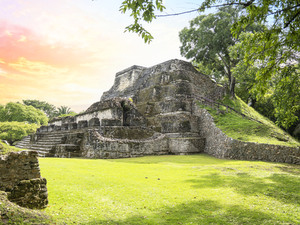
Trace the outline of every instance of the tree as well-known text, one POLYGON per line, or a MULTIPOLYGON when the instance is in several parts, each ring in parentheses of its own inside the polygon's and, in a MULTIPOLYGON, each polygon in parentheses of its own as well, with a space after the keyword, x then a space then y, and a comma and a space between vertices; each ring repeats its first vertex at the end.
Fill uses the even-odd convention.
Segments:
POLYGON ((30 124, 23 122, 17 122, 13 121, 15 122, 0 122, 0 139, 8 141, 11 145, 12 144, 16 141, 18 141, 22 139, 24 137, 35 132, 36 132, 36 130, 39 126, 36 124, 30 124))
POLYGON ((34 100, 22 100, 24 105, 30 106, 30 105, 36 108, 37 109, 44 111, 49 118, 51 118, 55 117, 56 113, 56 108, 55 106, 44 101, 34 100))
POLYGON ((148 23, 152 22, 152 20, 156 18, 154 11, 157 10, 161 12, 165 9, 165 8, 162 3, 163 0, 155 0, 155 4, 153 0, 126 0, 122 2, 120 9, 121 13, 126 13, 127 11, 131 11, 131 15, 134 19, 134 23, 126 27, 125 30, 126 31, 137 33, 139 35, 144 39, 145 43, 150 43, 153 38, 153 36, 142 26, 141 22, 142 20, 148 22, 148 23))
POLYGON ((40 125, 47 125, 48 121, 48 119, 46 115, 41 111, 37 109, 32 106, 27 106, 20 103, 16 103, 10 102, 5 105, 0 107, 0 122, 13 122, 11 121, 23 122, 34 123, 40 125))
MULTIPOLYGON (((299 46, 298 40, 300 23, 300 5, 299 0, 231 0, 204 0, 199 8, 183 12, 163 15, 155 15, 155 9, 161 12, 166 9, 161 0, 124 0, 121 5, 120 10, 123 14, 130 10, 131 12, 130 16, 134 17, 134 23, 125 28, 126 30, 137 33, 140 35, 144 32, 148 35, 142 37, 148 44, 153 38, 151 34, 143 28, 141 21, 151 22, 154 19, 161 17, 172 16, 176 16, 197 11, 202 12, 209 8, 219 8, 225 6, 240 6, 245 11, 246 11, 233 27, 233 31, 239 33, 242 28, 248 25, 256 22, 259 23, 273 20, 273 32, 282 34, 284 41, 295 44, 299 46)), ((265 38, 268 39, 269 34, 265 34, 265 38)))
POLYGON ((61 106, 57 108, 57 112, 56 115, 59 116, 68 114, 73 113, 75 112, 71 111, 71 108, 67 106, 61 106))
MULTIPOLYGON (((240 86, 237 88, 237 92, 244 101, 250 100, 252 106, 261 113, 286 129, 294 124, 298 120, 298 116, 300 109, 300 94, 299 64, 296 60, 298 56, 290 57, 290 64, 279 65, 276 73, 272 74, 272 78, 268 80, 263 84, 264 91, 259 93, 255 87, 257 84, 257 74, 261 71, 265 69, 266 62, 258 60, 251 64, 241 60, 239 62, 233 70, 233 74, 237 77, 240 86)), ((245 43, 252 39, 253 34, 249 33, 242 33, 240 36, 240 41, 230 48, 230 53, 231 57, 244 59, 247 54, 248 49, 245 43)), ((255 46, 259 45, 258 42, 255 46)))
MULTIPOLYGON (((230 53, 230 49, 238 42, 237 38, 233 37, 231 30, 232 25, 238 20, 239 14, 239 9, 231 7, 222 7, 217 13, 213 13, 206 15, 201 15, 190 21, 190 27, 182 30, 179 35, 182 46, 180 47, 181 55, 193 60, 193 62, 198 64, 203 69, 212 74, 209 74, 215 81, 224 83, 226 80, 232 97, 234 97, 235 91, 236 78, 233 73, 233 69, 241 59, 240 57, 233 57, 230 53)), ((246 31, 257 31, 262 29, 261 25, 254 24, 246 28, 246 31)))
POLYGON ((231 95, 234 96, 235 78, 232 73, 232 69, 238 62, 231 57, 230 58, 229 47, 235 44, 236 40, 232 35, 230 29, 232 25, 237 19, 238 15, 238 11, 230 6, 225 8, 221 8, 220 11, 214 14, 202 15, 197 17, 190 22, 190 27, 182 30, 179 35, 182 46, 180 47, 181 55, 185 56, 186 58, 191 59, 195 62, 204 64, 207 68, 220 75, 220 73, 226 75, 231 95))

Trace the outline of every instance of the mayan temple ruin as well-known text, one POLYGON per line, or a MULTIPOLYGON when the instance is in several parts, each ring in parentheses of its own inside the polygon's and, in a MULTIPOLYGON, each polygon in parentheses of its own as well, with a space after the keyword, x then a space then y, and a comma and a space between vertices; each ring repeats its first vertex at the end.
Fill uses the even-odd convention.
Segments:
POLYGON ((207 111, 199 107, 199 103, 207 104, 222 99, 225 94, 225 88, 217 84, 207 76, 200 73, 188 62, 175 59, 147 68, 135 65, 116 74, 115 81, 111 89, 103 94, 99 102, 94 103, 84 112, 73 117, 57 118, 50 121, 48 126, 43 126, 33 135, 27 137, 20 142, 17 147, 38 151, 39 155, 53 157, 68 157, 99 158, 103 159, 114 158, 135 157, 149 155, 184 154, 207 153, 219 158, 224 158, 286 162, 299 164, 299 148, 293 148, 289 147, 238 141, 227 136, 215 126, 213 119, 207 111))

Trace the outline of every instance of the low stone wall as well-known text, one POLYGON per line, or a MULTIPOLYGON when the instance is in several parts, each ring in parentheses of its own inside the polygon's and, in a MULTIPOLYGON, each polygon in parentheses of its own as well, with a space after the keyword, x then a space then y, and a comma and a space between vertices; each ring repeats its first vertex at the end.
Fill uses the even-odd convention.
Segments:
POLYGON ((91 158, 100 158, 104 159, 113 158, 120 158, 137 157, 149 155, 164 155, 169 153, 168 140, 164 135, 162 135, 148 139, 140 140, 120 139, 106 138, 102 136, 96 131, 91 130, 85 134, 86 136, 83 145, 82 157, 91 158))
POLYGON ((8 199, 12 202, 14 202, 19 205, 23 207, 32 208, 44 208, 46 207, 48 203, 48 199, 47 186, 46 187, 47 182, 45 178, 35 178, 37 179, 26 180, 22 180, 19 184, 15 186, 8 196, 8 199))
POLYGON ((300 150, 299 148, 284 146, 265 144, 260 143, 244 142, 237 140, 231 140, 230 143, 231 148, 227 149, 224 153, 225 158, 235 159, 250 160, 257 160, 275 162, 279 162, 296 164, 300 164, 300 150))
POLYGON ((8 196, 10 200, 25 207, 34 208, 42 208, 46 207, 48 203, 47 196, 46 179, 41 178, 38 160, 37 156, 37 152, 31 151, 22 151, 20 152, 12 152, 0 157, 0 190, 10 192, 8 196))
POLYGON ((220 130, 215 124, 213 118, 206 109, 201 109, 195 104, 195 114, 199 115, 200 119, 200 126, 201 136, 206 138, 206 140, 204 152, 209 154, 218 158, 223 158, 243 160, 256 160, 287 163, 300 164, 300 148, 267 144, 258 143, 250 142, 245 142, 233 139, 229 137, 220 130))

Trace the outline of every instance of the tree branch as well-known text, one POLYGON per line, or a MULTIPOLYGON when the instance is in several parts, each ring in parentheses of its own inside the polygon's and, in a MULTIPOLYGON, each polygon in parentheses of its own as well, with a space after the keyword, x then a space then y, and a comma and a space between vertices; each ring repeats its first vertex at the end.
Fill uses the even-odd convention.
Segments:
MULTIPOLYGON (((236 3, 232 2, 232 3, 221 4, 219 5, 209 6, 206 8, 214 8, 226 6, 237 5, 241 5, 245 8, 251 5, 256 0, 251 0, 247 2, 242 3, 244 2, 236 3)), ((162 15, 154 15, 157 17, 163 17, 176 16, 184 14, 186 14, 202 10, 201 6, 200 8, 195 9, 187 11, 177 13, 162 15)))
POLYGON ((154 15, 157 17, 164 17, 175 16, 185 14, 194 12, 199 11, 200 8, 192 10, 191 10, 178 13, 171 14, 161 15, 154 15))
POLYGON ((296 17, 300 15, 300 9, 289 21, 285 23, 284 28, 287 28, 290 24, 292 21, 296 19, 296 17))

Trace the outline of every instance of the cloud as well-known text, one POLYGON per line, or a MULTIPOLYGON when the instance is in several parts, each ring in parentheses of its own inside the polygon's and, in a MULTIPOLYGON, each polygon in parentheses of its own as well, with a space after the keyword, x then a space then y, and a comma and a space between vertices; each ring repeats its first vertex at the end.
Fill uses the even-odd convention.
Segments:
POLYGON ((8 66, 16 71, 22 73, 26 73, 24 74, 35 76, 35 75, 40 76, 44 76, 56 74, 61 75, 68 72, 69 70, 66 68, 61 68, 55 67, 45 63, 45 62, 34 61, 30 61, 23 57, 21 57, 14 63, 8 63, 8 66))

